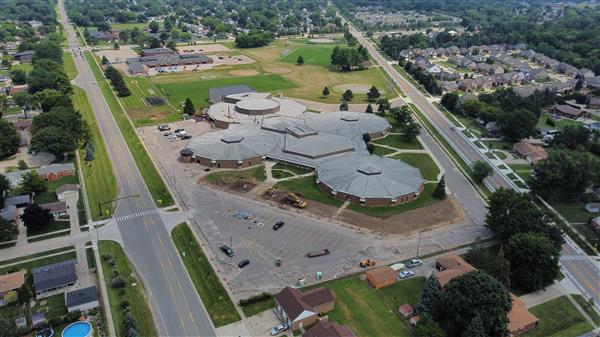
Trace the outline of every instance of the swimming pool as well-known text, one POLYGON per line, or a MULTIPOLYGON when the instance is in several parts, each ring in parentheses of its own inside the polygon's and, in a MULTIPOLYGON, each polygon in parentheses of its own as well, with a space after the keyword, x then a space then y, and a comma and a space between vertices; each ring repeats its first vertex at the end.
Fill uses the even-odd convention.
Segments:
POLYGON ((92 327, 90 323, 82 321, 76 322, 69 325, 64 329, 62 333, 62 337, 88 337, 92 336, 92 327))

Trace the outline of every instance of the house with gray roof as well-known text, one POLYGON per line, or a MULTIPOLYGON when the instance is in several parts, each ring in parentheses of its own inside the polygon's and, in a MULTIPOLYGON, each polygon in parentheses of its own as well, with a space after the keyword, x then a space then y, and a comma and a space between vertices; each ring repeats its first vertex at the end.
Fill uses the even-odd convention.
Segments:
POLYGON ((76 259, 69 260, 45 266, 32 269, 31 271, 33 278, 33 284, 36 296, 37 299, 64 292, 77 284, 78 279, 76 271, 76 259))
POLYGON ((5 198, 4 201, 4 207, 9 206, 24 207, 30 203, 30 197, 27 195, 16 195, 18 196, 13 196, 5 198))
POLYGON ((89 287, 83 288, 72 291, 65 294, 65 301, 68 312, 79 311, 83 313, 87 312, 100 306, 99 302, 98 291, 97 286, 91 286, 89 287))

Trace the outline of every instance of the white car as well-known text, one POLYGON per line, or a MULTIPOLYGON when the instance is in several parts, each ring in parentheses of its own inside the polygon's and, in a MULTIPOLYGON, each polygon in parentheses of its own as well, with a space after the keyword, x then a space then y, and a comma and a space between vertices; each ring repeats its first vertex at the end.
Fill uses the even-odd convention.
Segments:
POLYGON ((413 268, 422 265, 422 261, 419 259, 418 259, 414 258, 416 259, 412 259, 407 263, 407 267, 409 268, 413 268))
POLYGON ((172 134, 170 135, 169 136, 168 134, 167 139, 172 140, 174 140, 178 138, 176 135, 172 134))
POLYGON ((281 332, 282 332, 288 329, 288 325, 284 323, 281 324, 271 329, 271 333, 270 331, 271 336, 274 336, 281 332))
POLYGON ((403 271, 399 273, 399 277, 402 279, 404 279, 410 277, 414 275, 414 272, 413 272, 409 270, 405 271, 403 271))

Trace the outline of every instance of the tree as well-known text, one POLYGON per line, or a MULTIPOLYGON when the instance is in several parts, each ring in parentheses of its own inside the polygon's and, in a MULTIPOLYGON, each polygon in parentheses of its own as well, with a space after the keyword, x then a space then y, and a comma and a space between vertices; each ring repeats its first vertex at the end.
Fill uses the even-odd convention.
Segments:
POLYGON ((371 135, 368 133, 364 133, 362 136, 362 138, 365 143, 369 143, 371 140, 371 135))
POLYGON ((444 331, 440 327, 437 322, 432 319, 428 316, 423 316, 418 322, 416 327, 414 330, 414 337, 445 337, 446 335, 444 331))
POLYGON ((371 104, 369 103, 366 108, 365 112, 368 113, 373 113, 373 108, 371 104))
POLYGON ((84 159, 86 161, 93 161, 95 157, 95 147, 93 141, 89 140, 86 143, 85 151, 86 151, 84 159))
POLYGON ((17 336, 17 329, 13 319, 9 319, 6 317, 0 317, 0 337, 12 337, 17 336))
POLYGON ((406 142, 410 142, 414 141, 416 137, 420 134, 420 127, 421 126, 416 123, 411 121, 411 122, 403 127, 402 128, 401 133, 402 131, 402 139, 406 142))
POLYGON ((29 171, 22 174, 22 178, 20 183, 19 188, 20 193, 26 194, 30 194, 44 192, 47 188, 46 183, 35 171, 29 171))
POLYGON ((349 107, 347 101, 343 100, 339 107, 340 111, 348 111, 349 107))
POLYGON ((327 97, 330 93, 330 92, 327 86, 325 86, 322 91, 322 96, 327 97))
POLYGON ((29 286, 26 281, 18 290, 19 300, 21 304, 29 303, 31 301, 32 297, 32 292, 29 286))
POLYGON ((518 109, 511 111, 506 111, 498 116, 498 120, 497 121, 505 136, 511 140, 516 141, 533 135, 538 118, 534 112, 526 109, 518 109))
POLYGON ((381 98, 377 100, 378 108, 378 112, 380 113, 384 113, 391 108, 391 105, 388 99, 386 98, 381 98))
POLYGON ((35 52, 32 58, 34 65, 38 61, 44 59, 53 61, 59 64, 62 64, 62 49, 59 43, 49 39, 43 39, 37 44, 33 48, 35 52))
POLYGON ((433 196, 434 198, 442 200, 446 198, 447 197, 446 192, 445 183, 445 179, 443 175, 442 177, 438 183, 435 190, 434 189, 433 196))
POLYGON ((21 159, 17 161, 17 168, 20 170, 24 170, 28 169, 28 166, 26 162, 22 159, 21 159))
POLYGON ((451 93, 446 93, 442 96, 441 101, 441 105, 451 112, 454 112, 457 104, 458 102, 459 96, 457 92, 453 92, 451 93))
POLYGON ((422 316, 429 316, 435 320, 440 320, 444 315, 444 304, 443 299, 444 295, 442 291, 442 288, 436 275, 432 273, 426 281, 418 303, 415 309, 417 313, 422 316))
POLYGON ((589 146, 590 135, 590 131, 581 124, 575 125, 566 125, 555 137, 552 142, 552 146, 563 146, 573 150, 580 148, 585 149, 589 146))
POLYGON ((8 106, 8 101, 9 103, 7 96, 3 94, 0 94, 0 117, 2 117, 8 106))
POLYGON ((11 156, 15 154, 19 148, 20 142, 20 136, 12 123, 4 119, 0 119, 0 134, 2 135, 0 138, 0 160, 11 156))
POLYGON ((38 92, 30 98, 33 101, 41 108, 43 112, 47 112, 56 106, 61 106, 69 108, 73 108, 72 102, 70 96, 64 94, 54 89, 46 89, 38 92))
POLYGON ((506 258, 510 262, 511 270, 511 283, 514 287, 527 292, 539 290, 552 283, 556 279, 559 274, 559 266, 560 248, 556 247, 548 237, 542 234, 536 233, 518 233, 511 237, 508 243, 506 258))
POLYGON ((54 218, 48 209, 43 208, 36 203, 33 203, 26 206, 23 212, 20 217, 24 224, 29 230, 33 230, 40 229, 49 225, 52 223, 54 218))
POLYGON ((587 152, 564 149, 554 149, 549 151, 549 155, 547 159, 540 161, 534 168, 534 172, 530 180, 529 184, 535 194, 539 195, 548 200, 574 200, 579 198, 585 191, 588 186, 592 185, 596 186, 600 184, 600 158, 592 156, 587 152))
POLYGON ((190 98, 186 98, 185 102, 184 103, 183 113, 188 115, 191 116, 195 114, 195 109, 193 103, 190 98))
POLYGON ((151 33, 157 33, 160 27, 158 22, 157 21, 153 21, 151 22, 150 22, 149 26, 148 26, 151 33))
POLYGON ((492 174, 493 170, 491 166, 487 163, 483 161, 477 161, 473 163, 472 167, 473 173, 473 177, 476 183, 479 184, 483 183, 484 179, 492 174))
POLYGON ((9 180, 4 175, 0 173, 0 208, 1 210, 4 206, 4 200, 11 188, 9 180))
POLYGON ((354 98, 353 93, 350 89, 348 89, 343 93, 342 98, 343 100, 349 102, 354 98))
POLYGON ((376 101, 381 95, 377 88, 374 86, 372 86, 367 94, 368 100, 371 101, 376 101))
POLYGON ((458 335, 467 329, 475 316, 479 315, 483 324, 484 335, 490 337, 502 337, 507 334, 508 322, 507 314, 513 305, 509 294, 502 284, 497 280, 483 271, 477 270, 452 279, 445 287, 445 295, 446 319, 447 331, 449 335, 458 335))
POLYGON ((471 321, 467 327, 467 329, 462 333, 461 337, 487 337, 484 325, 480 315, 476 315, 471 321))
POLYGON ((120 46, 118 42, 114 42, 113 45, 113 49, 115 50, 119 50, 120 48, 120 46))
POLYGON ((369 153, 369 154, 373 154, 375 150, 375 145, 371 143, 368 143, 367 145, 366 143, 366 147, 369 153))
POLYGON ((505 258, 504 249, 502 245, 496 257, 491 260, 488 268, 488 272, 502 283, 507 289, 511 287, 511 271, 510 262, 505 258))
POLYGON ((103 65, 107 65, 109 62, 109 60, 105 57, 107 56, 103 55, 101 60, 101 64, 103 65))
POLYGON ((18 228, 16 224, 11 221, 5 220, 4 218, 0 217, 0 242, 10 241, 15 239, 18 234, 18 228))
POLYGON ((14 84, 16 84, 21 85, 26 83, 27 74, 24 70, 20 69, 11 69, 10 74, 12 80, 14 84))
POLYGON ((72 135, 65 132, 65 129, 55 126, 49 126, 38 131, 32 135, 30 146, 32 149, 43 152, 48 152, 53 154, 56 156, 62 156, 64 153, 72 151, 78 147, 75 139, 72 135))
POLYGON ((303 55, 299 55, 296 62, 298 65, 302 65, 304 64, 304 60, 302 56, 303 55))

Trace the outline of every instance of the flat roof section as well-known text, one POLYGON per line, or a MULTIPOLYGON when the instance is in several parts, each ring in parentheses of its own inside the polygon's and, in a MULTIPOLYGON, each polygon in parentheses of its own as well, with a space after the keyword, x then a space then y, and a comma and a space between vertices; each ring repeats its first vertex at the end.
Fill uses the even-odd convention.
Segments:
POLYGON ((242 100, 238 101, 235 105, 237 111, 241 113, 250 114, 263 114, 263 112, 267 111, 271 113, 279 111, 281 105, 277 101, 269 99, 260 98, 258 99, 254 99, 242 100))
POLYGON ((283 152, 289 153, 313 159, 321 158, 341 153, 354 151, 354 144, 350 138, 326 133, 322 133, 314 134, 302 137, 298 137, 292 134, 288 133, 285 134, 283 152))
POLYGON ((387 120, 374 114, 360 112, 344 111, 319 114, 311 118, 306 118, 306 124, 316 130, 324 132, 351 137, 361 136, 366 133, 370 134, 384 132, 392 127, 387 120))

